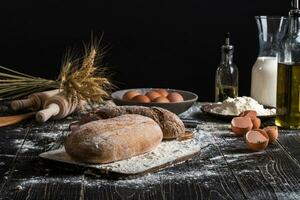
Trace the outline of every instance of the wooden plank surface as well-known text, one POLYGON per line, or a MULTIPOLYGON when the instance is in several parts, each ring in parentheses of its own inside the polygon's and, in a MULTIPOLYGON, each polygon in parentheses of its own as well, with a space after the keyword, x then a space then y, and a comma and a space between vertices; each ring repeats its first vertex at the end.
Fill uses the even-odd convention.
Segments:
POLYGON ((227 122, 223 122, 206 116, 200 113, 198 105, 183 117, 197 120, 199 134, 207 133, 202 142, 206 144, 200 155, 182 164, 160 172, 128 180, 121 180, 115 181, 103 179, 89 175, 88 171, 82 171, 75 168, 64 169, 46 163, 37 158, 37 154, 52 149, 56 149, 61 146, 65 137, 68 133, 68 124, 79 116, 75 115, 63 121, 56 122, 52 121, 45 124, 40 124, 33 122, 28 122, 15 126, 0 129, 0 199, 248 199, 300 199, 300 131, 280 131, 280 138, 278 142, 268 147, 266 151, 255 153, 248 151, 242 138, 235 137, 230 133, 227 122))

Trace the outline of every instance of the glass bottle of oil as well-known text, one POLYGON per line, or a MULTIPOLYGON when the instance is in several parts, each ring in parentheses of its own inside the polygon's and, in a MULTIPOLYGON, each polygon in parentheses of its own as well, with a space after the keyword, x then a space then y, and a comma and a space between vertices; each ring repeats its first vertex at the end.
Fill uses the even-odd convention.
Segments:
POLYGON ((285 37, 281 42, 278 60, 277 83, 277 96, 276 101, 277 115, 275 121, 276 125, 285 128, 296 129, 300 129, 300 15, 299 4, 298 0, 293 0, 292 8, 289 14, 289 24, 288 31, 285 37))
POLYGON ((221 48, 222 56, 221 61, 216 71, 215 82, 215 100, 216 102, 223 101, 229 97, 233 98, 238 96, 238 70, 237 66, 233 63, 233 53, 234 49, 233 45, 230 44, 230 35, 228 32, 226 35, 225 43, 221 48))

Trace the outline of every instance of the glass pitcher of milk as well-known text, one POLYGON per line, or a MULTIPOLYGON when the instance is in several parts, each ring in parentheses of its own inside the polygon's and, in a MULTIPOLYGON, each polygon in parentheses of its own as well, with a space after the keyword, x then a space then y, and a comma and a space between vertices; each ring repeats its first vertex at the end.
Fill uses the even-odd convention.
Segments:
POLYGON ((257 16, 255 17, 258 28, 259 38, 259 54, 257 60, 252 68, 251 85, 251 97, 258 101, 260 103, 264 105, 269 106, 276 107, 276 101, 277 79, 277 59, 279 43, 282 39, 286 32, 287 28, 288 21, 286 17, 264 16, 257 16))

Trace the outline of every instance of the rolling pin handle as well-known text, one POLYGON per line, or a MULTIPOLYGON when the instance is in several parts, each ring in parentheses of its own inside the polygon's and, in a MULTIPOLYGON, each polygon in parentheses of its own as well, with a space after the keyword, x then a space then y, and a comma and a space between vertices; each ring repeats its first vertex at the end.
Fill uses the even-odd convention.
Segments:
POLYGON ((21 110, 21 109, 33 107, 36 103, 34 99, 35 98, 26 98, 28 99, 19 100, 15 100, 11 102, 11 107, 14 111, 21 110))
POLYGON ((39 122, 45 122, 50 118, 53 116, 57 115, 60 111, 60 107, 57 104, 53 103, 51 104, 49 104, 46 109, 44 109, 36 113, 36 120, 39 122))

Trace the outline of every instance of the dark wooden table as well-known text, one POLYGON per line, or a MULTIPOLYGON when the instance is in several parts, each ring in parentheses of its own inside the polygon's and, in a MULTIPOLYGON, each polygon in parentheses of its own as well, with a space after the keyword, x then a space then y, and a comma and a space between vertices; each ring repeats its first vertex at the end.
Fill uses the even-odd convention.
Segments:
MULTIPOLYGON (((38 158, 39 153, 58 148, 63 144, 64 137, 69 133, 68 124, 78 118, 80 114, 75 114, 65 120, 48 122, 44 124, 40 124, 33 121, 29 121, 10 127, 0 128, 0 199, 108 199, 300 199, 300 131, 280 130, 280 136, 278 142, 268 147, 265 151, 253 153, 247 150, 243 138, 236 137, 230 133, 229 123, 206 116, 199 111, 199 103, 180 117, 198 120, 197 134, 207 134, 203 139, 203 146, 201 154, 186 162, 153 174, 126 180, 108 180, 90 175, 86 170, 74 167, 65 167, 44 161, 38 158)), ((195 123, 188 123, 188 127, 195 128, 195 123)), ((2 110, 2 115, 6 112, 2 110)))

